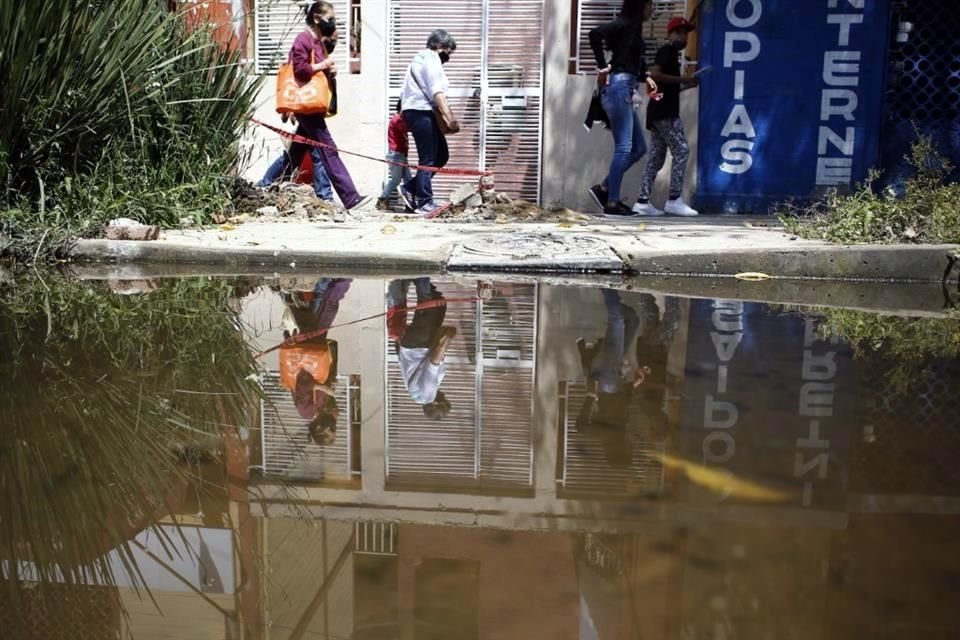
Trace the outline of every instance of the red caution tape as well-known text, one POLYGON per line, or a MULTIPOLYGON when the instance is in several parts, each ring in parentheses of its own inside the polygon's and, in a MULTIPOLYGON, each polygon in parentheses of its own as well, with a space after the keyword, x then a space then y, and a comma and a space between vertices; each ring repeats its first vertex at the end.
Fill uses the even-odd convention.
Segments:
MULTIPOLYGON (((278 344, 255 355, 253 359, 259 359, 286 346, 292 346, 325 335, 330 331, 334 329, 350 326, 383 317, 389 317, 400 311, 400 308, 391 308, 386 311, 352 321, 305 333, 301 333, 286 339, 282 343, 278 344)), ((429 309, 443 306, 453 303, 468 303, 477 302, 480 298, 472 297, 470 298, 455 298, 449 299, 443 298, 427 301, 408 308, 403 311, 429 309)))
POLYGON ((291 141, 321 148, 325 148, 345 154, 391 165, 422 171, 451 175, 474 177, 483 177, 492 176, 493 172, 461 168, 442 168, 419 165, 412 165, 393 161, 382 158, 344 150, 333 145, 329 145, 294 133, 290 133, 278 127, 266 123, 253 117, 253 122, 270 130, 291 141))

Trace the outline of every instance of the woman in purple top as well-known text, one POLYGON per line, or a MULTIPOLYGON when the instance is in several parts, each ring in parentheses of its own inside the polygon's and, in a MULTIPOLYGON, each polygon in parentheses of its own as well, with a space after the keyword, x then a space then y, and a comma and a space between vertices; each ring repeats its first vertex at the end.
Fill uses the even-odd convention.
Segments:
MULTIPOLYGON (((303 84, 309 81, 315 73, 325 73, 331 78, 336 76, 337 70, 334 61, 330 58, 324 42, 336 43, 336 25, 334 7, 329 2, 319 1, 311 4, 307 11, 306 23, 309 27, 297 36, 290 51, 290 58, 296 79, 303 84)), ((321 159, 328 175, 344 206, 349 209, 358 208, 370 202, 372 197, 359 195, 353 182, 336 149, 336 145, 326 125, 325 116, 316 114, 297 114, 298 124, 298 134, 330 146, 319 148, 321 159)))

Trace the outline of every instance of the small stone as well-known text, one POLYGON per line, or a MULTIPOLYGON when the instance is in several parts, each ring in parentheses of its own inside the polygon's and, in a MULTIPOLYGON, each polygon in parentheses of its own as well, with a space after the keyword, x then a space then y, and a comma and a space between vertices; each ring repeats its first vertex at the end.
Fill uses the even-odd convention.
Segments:
POLYGON ((293 207, 292 214, 297 217, 309 217, 308 211, 305 205, 298 203, 293 207))
POLYGON ((125 227, 140 225, 141 224, 139 221, 129 218, 118 218, 111 220, 108 224, 108 226, 125 227))
POLYGON ((256 212, 258 216, 271 216, 275 217, 279 215, 280 211, 278 207, 273 205, 257 208, 256 212))
POLYGON ((222 214, 212 214, 212 222, 215 224, 223 224, 227 222, 227 217, 222 214))
POLYGON ((151 241, 158 239, 160 231, 159 226, 153 225, 144 225, 130 219, 122 218, 110 221, 106 229, 106 238, 112 240, 151 241))
POLYGON ((180 223, 181 227, 191 227, 195 226, 195 222, 196 222, 194 218, 189 216, 185 216, 180 219, 180 223))
POLYGON ((449 200, 451 204, 455 206, 462 204, 472 196, 477 193, 478 189, 475 185, 468 183, 464 183, 451 192, 449 200))
POLYGON ((512 204, 513 202, 512 198, 508 195, 504 193, 497 193, 495 197, 495 202, 502 204, 512 204))
POLYGON ((483 199, 480 193, 475 193, 463 202, 464 206, 468 208, 477 208, 483 205, 483 199))
POLYGON ((240 214, 242 215, 233 216, 228 218, 228 222, 234 225, 243 224, 250 220, 250 216, 246 214, 240 214))

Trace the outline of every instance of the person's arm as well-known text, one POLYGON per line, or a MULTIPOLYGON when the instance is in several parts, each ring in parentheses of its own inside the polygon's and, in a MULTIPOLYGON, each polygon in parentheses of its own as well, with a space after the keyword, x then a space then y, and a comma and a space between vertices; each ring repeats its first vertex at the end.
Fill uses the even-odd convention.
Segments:
POLYGON ((589 33, 589 43, 594 55, 598 70, 607 68, 608 64, 606 60, 605 50, 605 46, 608 46, 618 29, 618 22, 615 20, 598 26, 592 29, 589 33))
POLYGON ((649 76, 659 85, 685 85, 696 86, 700 83, 697 78, 686 79, 678 75, 667 74, 662 70, 672 61, 668 58, 679 54, 671 47, 664 47, 659 50, 656 57, 653 65, 649 71, 649 76))
POLYGON ((460 130, 460 126, 451 110, 444 92, 439 92, 434 95, 434 104, 439 112, 442 119, 449 133, 458 133, 460 130))
POLYGON ((336 73, 336 67, 331 58, 326 57, 319 62, 314 62, 312 56, 313 44, 308 35, 300 34, 305 37, 298 36, 291 49, 291 61, 296 79, 301 82, 308 82, 316 72, 327 72, 332 78, 336 73))

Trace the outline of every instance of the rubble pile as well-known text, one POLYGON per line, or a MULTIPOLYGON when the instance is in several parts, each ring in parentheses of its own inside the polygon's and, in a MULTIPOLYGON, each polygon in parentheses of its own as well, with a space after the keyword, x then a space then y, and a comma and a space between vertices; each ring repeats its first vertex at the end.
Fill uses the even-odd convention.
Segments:
MULTIPOLYGON (((334 222, 338 223, 398 219, 399 211, 380 211, 371 207, 349 212, 337 204, 318 200, 311 185, 286 183, 263 189, 242 181, 235 187, 233 201, 235 211, 215 217, 214 223, 234 225, 252 221, 261 222, 334 222)), ((524 200, 514 200, 508 194, 496 192, 491 184, 482 179, 479 183, 465 183, 453 190, 449 197, 451 205, 432 221, 440 223, 489 223, 502 224, 520 222, 538 222, 568 224, 587 224, 593 217, 562 208, 546 209, 524 200)))
POLYGON ((466 183, 461 185, 450 194, 450 207, 434 220, 441 222, 492 222, 500 224, 515 222, 543 222, 573 224, 585 224, 592 220, 591 216, 563 208, 545 209, 533 203, 520 199, 515 200, 506 194, 496 192, 491 183, 487 183, 484 178, 477 184, 466 183))
POLYGON ((232 216, 223 215, 221 220, 213 220, 217 224, 230 223, 236 224, 255 219, 258 222, 302 222, 306 221, 327 222, 345 222, 351 217, 349 212, 337 204, 321 200, 317 198, 311 185, 283 183, 264 189, 242 181, 235 187, 233 196, 234 212, 232 216))

